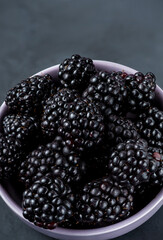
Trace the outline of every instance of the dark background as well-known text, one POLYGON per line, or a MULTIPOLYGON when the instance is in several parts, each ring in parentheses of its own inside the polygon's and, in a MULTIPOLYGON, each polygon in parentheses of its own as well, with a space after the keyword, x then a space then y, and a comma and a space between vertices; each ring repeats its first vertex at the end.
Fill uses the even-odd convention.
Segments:
MULTIPOLYGON (((71 56, 74 52, 93 59, 114 61, 134 68, 143 72, 151 71, 155 73, 157 77, 158 84, 163 88, 163 80, 162 82, 163 71, 163 0, 154 1, 150 0, 83 0, 80 1, 70 0, 0 0, 0 103, 4 100, 7 90, 13 86, 22 79, 27 77, 45 68, 59 63, 65 58, 71 56)), ((0 198, 0 240, 48 240, 49 238, 38 233, 24 225, 8 208, 0 198)), ((163 207, 146 223, 137 229, 126 235, 117 239, 121 240, 135 239, 161 240, 163 237, 163 207)))

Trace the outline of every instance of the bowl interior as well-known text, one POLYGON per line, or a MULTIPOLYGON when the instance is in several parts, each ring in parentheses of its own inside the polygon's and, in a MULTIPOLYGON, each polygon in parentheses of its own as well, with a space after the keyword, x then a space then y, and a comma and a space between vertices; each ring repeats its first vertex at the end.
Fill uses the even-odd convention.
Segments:
MULTIPOLYGON (((23 218, 21 208, 22 194, 22 190, 21 185, 20 185, 12 180, 12 181, 8 182, 4 182, 0 187, 0 193, 2 197, 4 200, 8 205, 19 217, 23 218)), ((107 227, 101 228, 100 228, 103 232, 107 231, 112 231, 115 229, 121 228, 127 224, 129 224, 133 221, 135 221, 145 214, 147 214, 150 210, 151 209, 161 201, 163 202, 163 191, 162 189, 151 203, 150 203, 143 209, 131 217, 121 222, 107 227)), ((99 70, 114 71, 124 71, 128 73, 132 74, 136 72, 136 70, 130 68, 122 65, 110 62, 100 61, 94 61, 94 62, 96 66, 99 70)), ((47 74, 51 74, 55 79, 57 77, 58 69, 58 65, 44 70, 36 74, 38 74, 43 75, 49 73, 47 74)), ((159 106, 163 111, 163 93, 161 89, 157 86, 156 93, 156 101, 159 106)), ((2 121, 3 117, 7 114, 7 108, 4 102, 0 109, 0 128, 2 121)), ((60 228, 56 228, 53 232, 61 232, 65 231, 66 234, 71 233, 74 231, 74 233, 78 231, 79 230, 75 230, 71 229, 70 231, 65 229, 64 230, 60 228)), ((80 230, 80 235, 83 234, 83 236, 87 233, 88 233, 92 230, 80 230)), ((93 229, 94 233, 96 232, 96 229, 93 229)), ((33 224, 28 222, 28 224, 33 225, 33 224)), ((25 218, 24 221, 26 221, 25 218)), ((99 228, 98 231, 99 233, 99 228)), ((47 231, 49 230, 44 230, 47 231)))

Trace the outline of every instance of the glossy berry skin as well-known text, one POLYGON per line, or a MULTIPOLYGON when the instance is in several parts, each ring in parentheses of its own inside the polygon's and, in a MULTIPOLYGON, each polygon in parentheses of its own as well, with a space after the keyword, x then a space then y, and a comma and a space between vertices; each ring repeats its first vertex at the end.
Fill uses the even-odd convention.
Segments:
POLYGON ((27 187, 28 187, 37 180, 38 180, 42 177, 50 173, 54 178, 59 177, 68 183, 71 183, 80 181, 82 174, 86 170, 82 169, 82 163, 81 163, 79 155, 78 155, 73 151, 72 151, 66 146, 64 144, 61 137, 56 137, 53 142, 49 143, 45 146, 41 145, 35 150, 31 152, 21 164, 19 170, 19 180, 27 187))
POLYGON ((0 181, 6 179, 10 178, 17 170, 18 167, 22 158, 23 153, 22 153, 21 149, 21 145, 19 141, 17 140, 15 140, 10 137, 6 136, 7 137, 3 136, 0 132, 0 181))
POLYGON ((60 64, 59 69, 58 77, 61 79, 61 83, 62 83, 64 87, 74 89, 80 90, 80 91, 86 88, 89 82, 91 76, 95 74, 96 70, 92 60, 90 58, 80 57, 82 56, 75 54, 77 55, 72 55, 71 58, 66 59, 60 64))
POLYGON ((127 100, 128 110, 132 112, 140 112, 146 110, 144 109, 149 109, 155 97, 156 81, 155 75, 153 73, 149 72, 145 74, 145 75, 140 72, 136 72, 133 76, 133 74, 128 75, 125 79, 125 84, 128 91, 127 100))
POLYGON ((83 98, 87 98, 98 105, 102 111, 106 116, 115 113, 121 114, 121 113, 124 109, 125 100, 127 96, 127 91, 125 87, 124 82, 123 76, 126 76, 126 74, 121 72, 117 72, 117 73, 113 72, 109 73, 101 71, 94 76, 90 79, 90 83, 88 87, 83 93, 83 98))
POLYGON ((135 186, 142 183, 143 182, 148 182, 149 180, 149 169, 148 150, 148 146, 147 142, 143 139, 134 140, 130 139, 125 142, 121 143, 116 146, 114 150, 111 154, 108 164, 108 170, 111 176, 118 182, 126 186, 131 184, 135 186))
POLYGON ((73 212, 73 208, 74 196, 72 193, 71 188, 60 179, 59 178, 55 178, 48 176, 50 177, 44 177, 37 181, 28 189, 24 192, 23 197, 23 201, 22 205, 23 209, 23 216, 31 222, 32 222, 37 226, 47 229, 54 229, 58 223, 65 221, 72 216, 73 212))
POLYGON ((132 210, 133 206, 133 197, 134 187, 131 186, 128 188, 122 186, 108 177, 106 177, 88 183, 84 187, 82 191, 78 197, 76 218, 79 223, 87 227, 98 227, 105 226, 109 224, 113 224, 124 219, 129 216, 132 210))
POLYGON ((114 115, 110 115, 107 117, 106 126, 106 133, 108 142, 109 142, 114 145, 125 141, 131 139, 136 139, 140 138, 140 136, 138 132, 136 127, 132 121, 123 117, 121 117, 114 115))
POLYGON ((57 86, 57 82, 54 82, 54 81, 50 75, 40 76, 37 75, 30 78, 28 78, 24 80, 20 83, 15 86, 15 87, 8 91, 7 96, 5 101, 10 111, 18 113, 23 113, 30 114, 34 115, 40 113, 42 109, 42 103, 52 91, 54 88, 54 93, 55 91, 57 86))
POLYGON ((156 107, 151 107, 150 109, 143 113, 139 115, 137 123, 137 127, 144 138, 148 141, 151 146, 159 148, 163 148, 163 111, 161 111, 156 107))
POLYGON ((3 121, 3 130, 5 135, 21 142, 22 147, 26 147, 35 142, 39 134, 39 125, 36 119, 36 118, 26 115, 10 114, 6 116, 3 121))
POLYGON ((75 99, 74 103, 67 104, 62 116, 58 130, 58 134, 62 136, 65 141, 73 148, 79 151, 79 152, 88 149, 92 148, 99 145, 102 141, 104 136, 104 119, 99 108, 94 104, 86 100, 79 99, 75 99))
POLYGON ((67 104, 73 102, 75 98, 78 98, 78 93, 74 90, 64 89, 62 89, 58 92, 53 96, 52 96, 46 100, 44 105, 42 118, 41 122, 41 126, 43 134, 48 138, 50 138, 52 139, 56 134, 59 122, 60 119, 64 111, 67 104))

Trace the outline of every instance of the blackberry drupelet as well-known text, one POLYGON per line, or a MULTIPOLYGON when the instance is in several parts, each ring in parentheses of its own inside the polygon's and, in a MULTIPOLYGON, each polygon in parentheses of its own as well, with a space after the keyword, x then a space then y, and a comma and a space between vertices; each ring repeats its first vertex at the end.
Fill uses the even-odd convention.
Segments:
POLYGON ((23 216, 31 222, 40 227, 47 229, 54 229, 57 225, 57 224, 65 221, 71 217, 73 213, 74 196, 70 187, 65 182, 58 178, 54 178, 49 176, 50 177, 44 177, 34 183, 29 189, 24 192, 23 197, 23 201, 22 205, 23 209, 23 216))
POLYGON ((28 187, 37 180, 39 180, 39 179, 47 174, 51 173, 52 174, 54 178, 59 177, 69 183, 78 182, 81 180, 81 177, 84 172, 83 166, 79 156, 73 151, 70 150, 64 143, 61 137, 57 136, 53 142, 49 143, 45 146, 40 146, 35 150, 31 152, 21 164, 19 171, 19 180, 27 187, 28 187))
POLYGON ((22 146, 25 147, 32 145, 33 142, 34 144, 39 135, 39 125, 36 119, 37 118, 31 117, 28 115, 20 115, 10 114, 6 116, 5 117, 3 121, 3 127, 4 135, 11 137, 16 140, 19 140, 22 146))
POLYGON ((156 107, 151 107, 150 109, 143 113, 139 115, 137 123, 137 127, 144 138, 146 138, 149 143, 151 146, 159 148, 163 148, 163 111, 161 111, 156 107))
POLYGON ((141 183, 149 181, 149 167, 148 150, 148 146, 147 142, 143 139, 140 139, 136 140, 130 139, 125 142, 118 144, 115 148, 110 157, 108 165, 108 170, 111 176, 118 182, 126 186, 130 184, 134 185, 135 186, 141 184, 141 183))
POLYGON ((136 72, 138 73, 128 75, 125 80, 127 89, 128 89, 128 99, 127 103, 128 107, 128 110, 132 112, 137 112, 137 111, 141 112, 142 110, 147 109, 151 106, 152 101, 153 101, 155 96, 156 80, 155 76, 153 73, 149 72, 144 75, 140 72, 136 72))
POLYGON ((3 136, 0 132, 0 181, 4 179, 7 179, 13 175, 16 171, 19 165, 22 155, 20 142, 17 140, 15 140, 10 137, 6 136, 7 137, 3 136))
POLYGON ((136 139, 140 138, 140 136, 138 132, 136 127, 132 121, 123 117, 119 117, 115 115, 110 115, 107 117, 106 126, 106 136, 109 143, 113 145, 123 142, 130 139, 136 139))
POLYGON ((127 95, 127 91, 125 85, 124 78, 127 74, 120 72, 113 72, 109 73, 101 71, 102 72, 99 72, 94 76, 90 79, 90 84, 87 89, 83 92, 83 98, 87 98, 93 102, 95 102, 102 110, 105 115, 109 115, 115 113, 122 114, 120 113, 124 111, 125 98, 126 100, 127 95))
POLYGON ((46 100, 43 111, 43 113, 41 125, 42 131, 45 136, 49 138, 53 138, 56 134, 58 126, 58 122, 67 104, 73 102, 75 98, 78 98, 78 95, 76 91, 75 90, 63 89, 62 89, 53 96, 52 96, 46 100))
POLYGON ((100 110, 96 105, 92 103, 85 99, 86 100, 80 99, 75 99, 73 103, 67 104, 63 113, 58 130, 58 134, 62 136, 67 143, 68 144, 73 148, 79 151, 83 151, 90 148, 95 147, 101 143, 103 139, 104 135, 104 120, 100 110))
POLYGON ((7 96, 5 101, 10 111, 18 113, 36 114, 41 112, 42 106, 41 102, 49 95, 51 94, 53 88, 55 93, 58 83, 54 81, 50 75, 40 76, 37 75, 30 78, 28 78, 15 86, 15 87, 8 91, 7 96))
POLYGON ((95 74, 96 70, 92 60, 88 58, 82 57, 79 55, 72 55, 71 58, 66 59, 61 63, 59 67, 59 71, 58 75, 61 80, 61 84, 62 83, 64 87, 73 89, 77 89, 81 91, 85 89, 87 87, 91 76, 95 74))
POLYGON ((105 177, 86 184, 82 191, 79 195, 76 207, 77 209, 76 217, 78 222, 85 226, 90 227, 99 227, 104 226, 115 223, 124 219, 130 215, 133 207, 133 199, 134 187, 130 186, 129 188, 121 186, 121 185, 110 178, 109 177, 105 177))

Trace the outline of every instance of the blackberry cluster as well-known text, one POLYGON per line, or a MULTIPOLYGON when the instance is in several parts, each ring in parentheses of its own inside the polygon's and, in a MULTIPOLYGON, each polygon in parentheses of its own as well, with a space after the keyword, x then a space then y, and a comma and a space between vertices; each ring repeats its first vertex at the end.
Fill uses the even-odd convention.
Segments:
POLYGON ((155 147, 162 149, 163 147, 163 112, 161 111, 156 107, 151 107, 151 108, 146 111, 147 112, 142 113, 138 116, 137 127, 140 132, 145 139, 149 142, 149 144, 155 147))
POLYGON ((88 227, 90 225, 91 227, 96 226, 111 224, 122 220, 129 216, 130 212, 132 211, 133 205, 133 199, 134 187, 127 188, 122 186, 118 183, 112 180, 108 177, 104 177, 106 178, 99 179, 91 182, 85 185, 82 191, 79 195, 76 208, 77 208, 76 219, 83 224, 88 227))
POLYGON ((70 146, 81 151, 94 147, 98 145, 102 142, 104 134, 104 119, 99 109, 96 105, 92 103, 87 100, 75 99, 73 103, 67 104, 63 113, 58 130, 58 133, 64 137, 70 146))
POLYGON ((83 173, 84 175, 85 169, 82 168, 83 164, 80 160, 80 158, 75 152, 70 150, 64 143, 61 137, 57 136, 53 142, 49 143, 45 146, 41 145, 35 150, 30 153, 22 162, 19 169, 19 178, 21 182, 25 184, 26 187, 28 187, 36 181, 48 174, 50 173, 54 178, 60 177, 60 178, 68 183, 72 183, 79 182, 81 179, 83 173))
POLYGON ((41 101, 42 102, 49 95, 56 90, 57 86, 57 82, 54 82, 54 81, 50 75, 40 76, 37 75, 30 78, 28 78, 15 86, 15 87, 8 91, 5 101, 10 111, 18 113, 35 114, 39 113, 41 111, 42 107, 41 101))
POLYGON ((7 137, 3 136, 0 132, 0 181, 4 179, 8 179, 10 177, 15 173, 18 167, 23 154, 19 149, 21 146, 20 147, 20 142, 17 140, 15 140, 10 137, 6 136, 7 137))
POLYGON ((62 116, 67 104, 73 102, 74 100, 74 99, 78 98, 78 93, 74 90, 64 89, 62 89, 54 95, 47 99, 44 105, 42 118, 41 125, 42 131, 45 136, 49 138, 55 137, 61 116, 62 116))
POLYGON ((94 76, 90 79, 90 84, 87 89, 83 92, 83 98, 87 98, 93 102, 94 102, 99 105, 102 110, 105 114, 107 116, 113 113, 116 113, 121 114, 121 112, 125 109, 123 109, 127 95, 127 92, 124 79, 126 75, 125 73, 120 72, 114 73, 116 72, 109 73, 101 71, 102 72, 99 72, 94 76))
POLYGON ((138 132, 136 127, 132 121, 123 117, 119 117, 115 115, 109 115, 107 119, 106 128, 107 133, 107 138, 109 142, 113 144, 117 144, 125 141, 131 139, 136 139, 140 138, 140 136, 138 132))
POLYGON ((133 140, 135 139, 130 139, 125 142, 118 144, 115 149, 112 153, 110 157, 108 165, 108 169, 110 172, 113 178, 114 179, 118 182, 124 185, 133 185, 135 186, 143 182, 145 182, 149 181, 149 167, 148 150, 148 146, 147 142, 143 139, 133 140))
POLYGON ((20 115, 10 114, 4 117, 3 124, 4 135, 12 138, 19 141, 22 145, 23 146, 28 146, 32 142, 34 143, 38 137, 39 135, 39 125, 37 121, 34 117, 26 115, 20 115))
POLYGON ((66 59, 61 63, 59 67, 59 71, 58 75, 61 80, 61 84, 62 83, 64 87, 69 88, 80 90, 81 90, 85 89, 88 84, 91 77, 96 72, 95 67, 92 60, 90 58, 80 57, 82 56, 75 54, 77 55, 72 55, 71 58, 66 59))
POLYGON ((153 73, 149 72, 144 75, 144 74, 140 72, 136 72, 133 76, 133 74, 128 75, 125 79, 125 84, 128 89, 128 100, 127 102, 129 110, 133 112, 142 111, 145 109, 149 109, 153 101, 155 96, 156 80, 155 76, 153 73))
POLYGON ((23 210, 23 214, 25 218, 32 222, 37 226, 47 229, 54 229, 58 223, 63 222, 70 218, 72 216, 73 212, 74 196, 70 187, 65 182, 58 178, 48 177, 44 177, 37 181, 28 189, 24 192, 23 197, 23 204, 22 202, 23 210))
POLYGON ((47 229, 52 229, 58 226, 65 228, 96 228, 116 223, 130 216, 148 204, 163 185, 163 112, 154 103, 156 80, 153 73, 143 74, 139 72, 131 75, 124 72, 118 72, 112 71, 108 72, 97 69, 91 59, 82 57, 78 55, 72 55, 72 57, 64 60, 59 67, 58 78, 54 79, 50 75, 40 76, 34 76, 23 81, 7 93, 6 102, 8 110, 5 116, 0 116, 1 123, 0 128, 0 183, 11 177, 22 188, 23 202, 22 206, 24 217, 38 226, 47 229))

